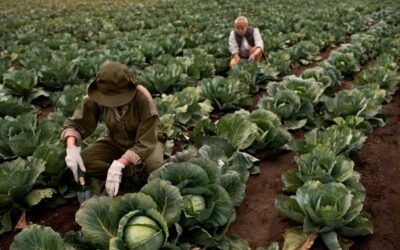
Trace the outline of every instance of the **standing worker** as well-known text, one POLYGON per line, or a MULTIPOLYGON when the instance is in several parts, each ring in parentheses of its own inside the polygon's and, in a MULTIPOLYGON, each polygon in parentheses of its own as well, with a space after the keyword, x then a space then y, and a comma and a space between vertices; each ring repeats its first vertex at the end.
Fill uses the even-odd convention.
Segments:
POLYGON ((96 78, 88 87, 88 95, 84 97, 81 103, 74 112, 73 116, 65 120, 64 127, 61 138, 66 146, 66 164, 72 171, 75 179, 78 183, 78 168, 87 175, 91 176, 102 177, 106 176, 106 192, 111 197, 117 195, 123 174, 129 176, 133 175, 134 171, 138 172, 143 171, 145 175, 160 167, 163 162, 163 146, 158 140, 158 132, 159 118, 156 107, 150 94, 146 88, 137 84, 127 66, 116 62, 110 62, 102 65, 97 73, 96 78), (107 129, 106 134, 81 152, 81 141, 91 135, 96 128, 100 118, 105 122, 107 129))
POLYGON ((255 28, 248 27, 248 20, 245 16, 240 16, 235 19, 234 25, 234 30, 231 31, 229 39, 229 49, 232 55, 232 58, 230 64, 231 68, 237 64, 241 59, 245 59, 249 61, 261 61, 265 57, 263 53, 264 47, 263 41, 260 34, 259 29, 255 28))

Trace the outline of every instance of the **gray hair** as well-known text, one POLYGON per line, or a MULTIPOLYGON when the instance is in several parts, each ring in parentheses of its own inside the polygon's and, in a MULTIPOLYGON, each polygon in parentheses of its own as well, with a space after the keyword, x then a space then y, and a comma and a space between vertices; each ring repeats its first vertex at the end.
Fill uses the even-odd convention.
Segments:
POLYGON ((240 16, 236 18, 234 23, 237 24, 235 23, 243 22, 247 24, 248 24, 248 19, 244 16, 240 16))

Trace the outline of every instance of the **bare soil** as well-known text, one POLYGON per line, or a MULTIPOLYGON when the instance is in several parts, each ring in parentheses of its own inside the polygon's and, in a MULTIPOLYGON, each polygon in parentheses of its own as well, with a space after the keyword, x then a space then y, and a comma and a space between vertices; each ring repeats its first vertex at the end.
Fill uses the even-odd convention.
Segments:
POLYGON ((263 96, 267 94, 267 91, 265 90, 261 90, 259 91, 252 96, 251 99, 252 104, 248 109, 250 112, 255 110, 256 108, 257 110, 257 105, 259 101, 263 96))
POLYGON ((293 160, 294 152, 287 152, 274 159, 267 159, 263 160, 260 167, 262 172, 256 176, 250 177, 246 185, 246 193, 245 200, 237 210, 237 219, 230 227, 228 234, 237 234, 243 239, 248 241, 252 249, 262 246, 266 247, 274 241, 282 241, 284 231, 289 225, 289 220, 279 215, 274 206, 274 201, 277 195, 282 193, 283 184, 281 180, 281 174, 290 169, 295 167, 293 160))
MULTIPOLYGON (((35 207, 31 210, 27 211, 27 217, 26 219, 28 223, 38 224, 50 227, 55 231, 59 233, 63 236, 69 231, 74 230, 79 230, 79 225, 75 221, 75 214, 79 207, 79 202, 75 199, 70 201, 66 204, 55 208, 46 207, 42 205, 35 207)), ((15 236, 19 231, 12 231, 7 233, 6 233, 0 237, 0 250, 8 250, 15 236)))
POLYGON ((45 120, 49 114, 55 111, 55 106, 51 105, 49 105, 41 109, 39 115, 38 113, 37 119, 39 123, 45 120))
POLYGON ((362 149, 355 159, 356 170, 360 172, 362 177, 362 182, 366 189, 367 194, 365 202, 365 210, 371 213, 374 223, 375 230, 373 235, 356 241, 352 249, 363 250, 370 250, 381 249, 390 250, 399 249, 398 241, 400 237, 398 230, 398 225, 400 225, 400 165, 400 150, 399 146, 400 140, 400 135, 398 131, 400 127, 400 90, 394 96, 392 102, 386 107, 385 112, 389 119, 387 124, 383 127, 374 129, 373 133, 369 135, 367 140, 362 149))

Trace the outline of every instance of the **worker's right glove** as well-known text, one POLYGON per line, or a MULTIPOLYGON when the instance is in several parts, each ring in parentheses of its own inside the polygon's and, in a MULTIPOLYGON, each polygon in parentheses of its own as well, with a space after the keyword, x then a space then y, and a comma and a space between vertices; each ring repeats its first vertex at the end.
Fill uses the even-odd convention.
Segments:
POLYGON ((124 169, 125 165, 117 160, 114 160, 108 170, 105 187, 107 194, 111 197, 116 196, 118 192, 122 177, 122 170, 124 169))
POLYGON ((67 146, 66 153, 65 161, 68 168, 70 168, 73 173, 75 181, 78 182, 78 166, 82 172, 86 172, 85 166, 84 165, 83 160, 80 154, 81 150, 81 149, 80 145, 79 147, 75 145, 69 145, 71 146, 67 146))

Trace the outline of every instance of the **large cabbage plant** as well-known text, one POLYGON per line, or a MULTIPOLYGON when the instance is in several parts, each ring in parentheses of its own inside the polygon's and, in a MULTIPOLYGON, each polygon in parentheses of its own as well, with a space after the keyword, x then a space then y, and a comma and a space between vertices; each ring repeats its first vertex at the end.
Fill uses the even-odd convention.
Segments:
POLYGON ((204 120, 195 126, 193 134, 196 142, 197 141, 202 138, 207 137, 213 140, 210 136, 214 138, 216 137, 226 141, 234 149, 238 151, 242 150, 267 149, 272 152, 277 152, 284 148, 287 143, 291 140, 291 136, 281 123, 277 115, 270 111, 262 109, 257 109, 251 113, 247 111, 241 110, 234 113, 226 115, 213 124, 210 120, 204 120))
POLYGON ((296 249, 307 240, 312 244, 318 234, 320 235, 326 246, 332 250, 342 249, 339 235, 350 237, 368 235, 373 233, 373 226, 370 215, 362 210, 364 197, 364 193, 354 193, 343 184, 334 182, 324 184, 318 181, 308 181, 296 191, 296 195, 290 196, 279 195, 275 201, 275 206, 281 214, 291 219, 304 224, 302 228, 296 228, 289 231, 285 237, 284 249, 296 249))
POLYGON ((172 186, 169 182, 161 180, 156 180, 147 184, 142 188, 141 192, 128 194, 114 198, 106 197, 94 197, 84 203, 78 211, 76 215, 76 221, 82 228, 82 232, 87 243, 98 249, 160 249, 166 242, 169 234, 168 227, 178 221, 180 215, 182 203, 182 198, 177 187, 172 186))
POLYGON ((384 54, 379 57, 374 65, 363 71, 358 75, 354 82, 355 85, 359 87, 362 86, 374 88, 370 86, 379 86, 379 88, 386 90, 388 96, 385 100, 390 101, 390 96, 394 94, 398 88, 398 85, 400 81, 400 76, 397 71, 398 67, 395 62, 394 58, 386 54, 384 54))
POLYGON ((273 96, 265 96, 261 98, 258 104, 258 107, 272 112, 278 115, 278 116, 287 129, 298 129, 304 127, 308 121, 312 121, 314 113, 314 107, 309 100, 303 100, 297 95, 295 91, 291 90, 280 90, 273 96))
POLYGON ((3 83, 5 87, 12 95, 19 96, 19 97, 24 96, 30 93, 37 84, 38 76, 38 75, 34 70, 18 69, 12 68, 7 72, 3 74, 3 83))
POLYGON ((204 100, 201 95, 201 89, 198 87, 186 87, 185 89, 172 95, 162 95, 161 98, 155 98, 155 101, 161 120, 159 133, 170 138, 173 137, 182 136, 182 132, 186 131, 202 120, 207 118, 213 109, 210 100, 204 100))
POLYGON ((345 126, 337 125, 332 125, 324 130, 314 129, 306 133, 304 139, 296 140, 291 144, 291 148, 295 151, 303 154, 312 152, 314 148, 321 147, 325 147, 329 148, 336 154, 343 154, 347 156, 360 150, 363 144, 367 137, 360 130, 353 128, 345 126))
POLYGON ((12 223, 11 216, 16 214, 19 209, 21 211, 36 205, 44 199, 52 197, 56 191, 51 188, 41 188, 36 185, 40 175, 45 171, 45 163, 43 160, 32 158, 26 160, 19 158, 15 160, 6 162, 0 165, 0 176, 1 180, 0 187, 0 235, 5 232, 12 230, 12 223))
POLYGON ((326 87, 322 83, 318 82, 311 78, 309 79, 304 79, 293 76, 288 76, 283 81, 275 83, 270 83, 267 88, 268 90, 268 95, 261 98, 258 104, 259 107, 273 112, 277 114, 288 129, 298 129, 305 126, 307 124, 311 126, 314 122, 314 107, 313 103, 317 102, 324 91, 326 87))
POLYGON ((219 110, 227 109, 231 109, 235 108, 248 106, 250 103, 250 87, 247 83, 241 82, 237 77, 228 77, 224 78, 220 76, 218 76, 211 79, 203 79, 201 82, 201 86, 202 92, 204 97, 212 101, 219 110))
POLYGON ((342 74, 346 76, 350 76, 355 72, 361 71, 360 70, 360 65, 353 53, 346 53, 337 51, 333 51, 328 59, 328 62, 335 66, 338 70, 339 69, 342 74))
POLYGON ((202 226, 205 230, 209 230, 213 234, 220 227, 227 227, 230 223, 235 213, 233 209, 233 203, 231 198, 236 198, 235 202, 239 205, 244 197, 244 184, 241 183, 240 178, 236 179, 236 184, 241 192, 239 193, 232 192, 230 193, 222 186, 221 179, 225 179, 218 168, 217 164, 204 158, 196 158, 188 162, 180 162, 168 164, 164 167, 151 173, 149 180, 153 180, 158 178, 169 181, 174 185, 178 187, 183 197, 184 205, 183 213, 179 222, 184 227, 190 230, 194 227, 202 226))
POLYGON ((312 152, 295 157, 295 161, 297 165, 297 168, 288 171, 281 175, 284 185, 283 191, 293 193, 301 186, 308 181, 319 181, 323 183, 336 182, 345 184, 350 189, 354 192, 359 192, 364 193, 365 191, 363 187, 359 182, 360 176, 361 175, 354 170, 354 162, 342 155, 336 155, 330 148, 321 147, 319 148, 315 148, 312 152))
POLYGON ((12 116, 15 117, 22 114, 32 110, 32 106, 30 104, 23 101, 22 98, 17 98, 11 95, 4 92, 0 92, 0 117, 8 116, 12 116))
POLYGON ((330 121, 337 117, 341 117, 345 118, 348 116, 352 116, 361 117, 368 121, 373 125, 378 125, 383 126, 385 123, 382 117, 382 111, 383 107, 382 104, 385 99, 386 95, 385 91, 381 89, 370 89, 366 88, 360 89, 356 88, 351 90, 344 90, 340 91, 333 97, 324 96, 320 99, 323 104, 322 110, 324 119, 330 121))
POLYGON ((184 72, 184 69, 180 66, 175 64, 171 64, 166 66, 159 64, 154 64, 147 67, 137 75, 137 81, 149 90, 152 94, 167 94, 172 92, 178 90, 182 89, 187 86, 187 76, 184 72))
POLYGON ((342 76, 339 70, 328 62, 326 60, 325 62, 316 67, 311 68, 304 71, 301 76, 304 79, 308 79, 313 78, 315 81, 320 82, 326 87, 335 87, 339 85, 341 80, 342 76))

